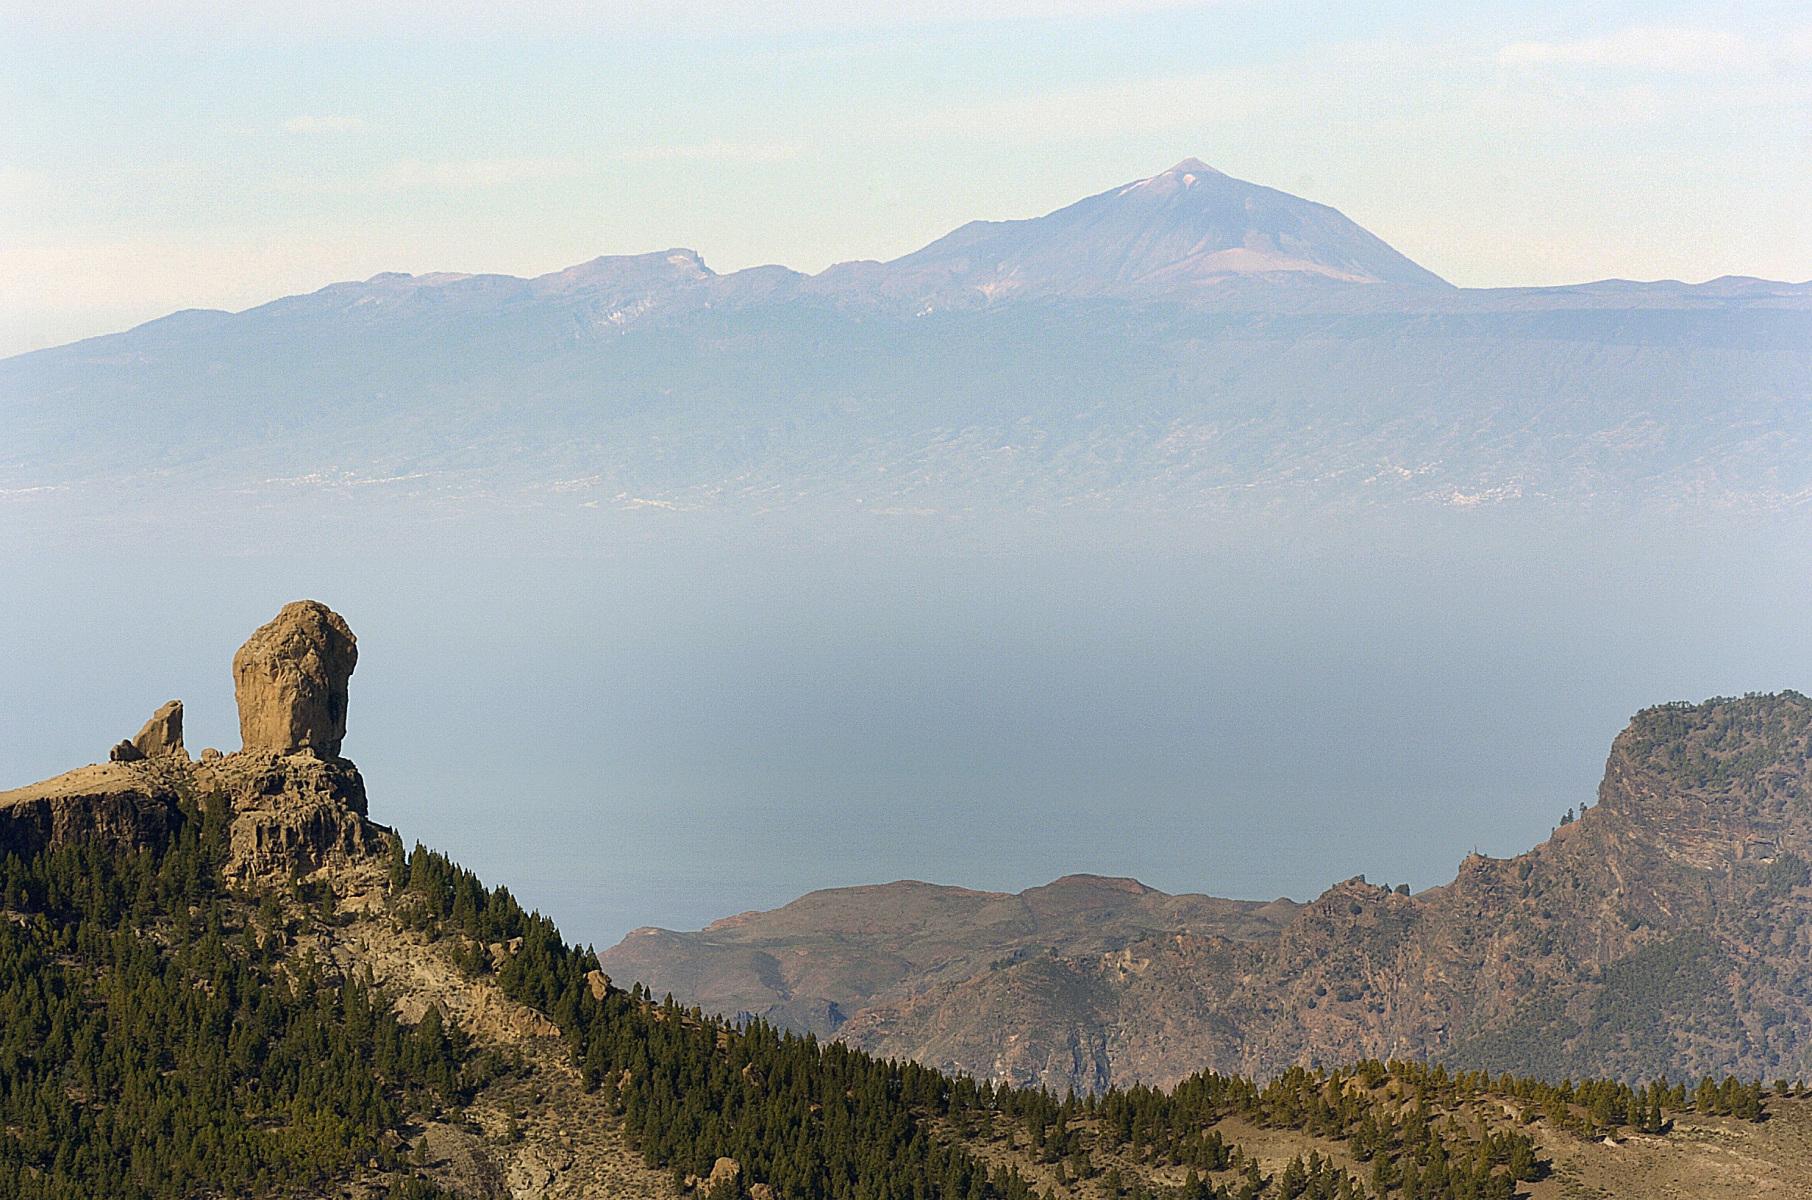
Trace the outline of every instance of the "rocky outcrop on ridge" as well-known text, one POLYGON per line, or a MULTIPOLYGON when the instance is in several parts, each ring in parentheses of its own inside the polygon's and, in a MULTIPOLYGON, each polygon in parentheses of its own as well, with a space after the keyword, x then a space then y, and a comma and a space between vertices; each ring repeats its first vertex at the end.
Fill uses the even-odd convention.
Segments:
POLYGON ((384 846, 383 830, 367 821, 367 800, 361 775, 351 761, 300 755, 281 756, 244 753, 224 757, 211 767, 197 769, 215 793, 224 797, 231 807, 230 849, 226 869, 229 878, 285 877, 354 862, 380 853, 384 846))
POLYGON ((0 848, 23 852, 84 839, 100 839, 120 846, 160 845, 182 821, 185 802, 200 811, 219 803, 231 814, 228 877, 240 879, 302 875, 376 855, 384 846, 384 830, 368 822, 365 786, 355 765, 337 756, 345 732, 348 680, 356 660, 356 640, 341 616, 315 600, 287 604, 273 620, 256 631, 233 658, 233 671, 246 750, 231 755, 207 754, 192 764, 182 741, 183 702, 174 699, 159 708, 135 737, 114 747, 107 763, 86 766, 37 784, 0 793, 0 848))
POLYGON ((181 700, 171 700, 158 708, 131 741, 135 749, 146 758, 170 756, 186 758, 187 753, 183 743, 183 705, 181 700))
MULTIPOLYGON (((383 1146, 409 1151, 403 1167, 364 1157, 338 1178, 283 1179, 267 1187, 217 1189, 220 1195, 334 1195, 356 1200, 414 1194, 474 1200, 571 1200, 603 1194, 634 1200, 680 1200, 671 1173, 653 1171, 627 1145, 613 1106, 581 1075, 559 1030, 546 1015, 507 995, 490 970, 474 972, 468 938, 424 933, 413 898, 395 889, 391 873, 395 833, 368 820, 364 783, 355 764, 339 756, 355 642, 343 619, 321 604, 289 604, 250 640, 233 663, 248 748, 228 756, 209 749, 193 763, 181 746, 181 703, 168 703, 108 762, 85 766, 43 782, 0 793, 0 858, 75 845, 164 852, 200 830, 226 883, 207 918, 231 933, 229 955, 253 943, 286 989, 301 981, 325 987, 329 1000, 351 981, 378 987, 403 1026, 417 1028, 432 1012, 472 1040, 470 1089, 451 1107, 411 1108, 378 1135, 383 1146), (205 827, 225 815, 225 830, 205 827), (444 1190, 420 1190, 429 1178, 444 1190)), ((119 930, 161 947, 164 931, 122 917, 119 930)), ((493 949, 499 964, 523 950, 518 936, 493 949)), ((592 997, 602 999, 609 980, 593 971, 592 997)), ((0 916, 18 923, 23 913, 0 908, 0 916)))
POLYGON ((43 848, 91 839, 120 846, 161 846, 182 820, 179 805, 185 780, 183 774, 169 765, 139 761, 130 763, 114 762, 86 766, 35 784, 0 792, 0 851, 28 855, 43 848))
POLYGON ((318 601, 304 600, 285 605, 275 618, 254 632, 234 655, 232 667, 244 751, 284 755, 308 752, 322 758, 338 757, 346 730, 349 679, 357 663, 357 641, 344 619, 318 601))

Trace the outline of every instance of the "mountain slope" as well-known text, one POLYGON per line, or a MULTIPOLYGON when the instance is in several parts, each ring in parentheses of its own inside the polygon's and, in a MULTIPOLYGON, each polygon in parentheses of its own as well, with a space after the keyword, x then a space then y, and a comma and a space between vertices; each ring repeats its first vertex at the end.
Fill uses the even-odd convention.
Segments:
MULTIPOLYGON (((182 744, 180 705, 169 705, 106 763, 0 794, 0 1080, 0 1194, 24 1198, 333 1195, 355 1200, 550 1200, 583 1196, 715 1200, 1031 1200, 1219 1200, 1311 1196, 1483 1200, 1599 1186, 1598 1194, 1697 1200, 1730 1193, 1791 1196, 1812 1181, 1812 1104, 1735 1080, 1696 1088, 1459 1075, 1411 1062, 1287 1073, 1268 1083, 1202 1073, 1168 1094, 1140 1088, 1082 1100, 985 1085, 779 1033, 762 1022, 734 1026, 615 986, 549 922, 455 865, 371 822, 357 768, 331 755, 345 729, 347 679, 357 658, 350 630, 321 605, 296 604, 240 652, 259 669, 235 670, 246 748, 192 762, 182 744), (339 633, 338 654, 305 620, 339 633)), ((1081 880, 1015 902, 1066 920, 1131 906, 1170 904, 1121 881, 1081 880)))
POLYGON ((1168 896, 1130 880, 1076 875, 1013 895, 910 882, 814 892, 778 910, 726 918, 693 935, 650 928, 635 931, 600 957, 603 968, 620 977, 641 979, 658 992, 670 990, 709 1011, 756 1017, 823 1036, 834 1033, 850 1013, 905 990, 917 991, 932 983, 965 979, 1037 955, 1108 954, 1135 940, 1177 929, 1230 936, 1272 936, 1299 907, 1285 899, 1268 903, 1223 900, 1205 896, 1168 896))
POLYGON ((169 502, 243 513, 269 506, 384 504, 431 517, 653 503, 732 514, 780 508, 846 516, 888 506, 982 519, 1042 508, 1138 512, 1319 511, 1462 504, 1789 510, 1812 488, 1812 310, 1745 306, 1402 314, 1215 315, 1097 303, 1046 308, 1029 302, 920 318, 860 317, 808 301, 719 309, 620 327, 562 304, 465 305, 411 296, 393 307, 350 301, 182 320, 0 363, 0 486, 15 509, 38 504, 78 525, 169 502))
POLYGON ((973 221, 918 251, 886 264, 887 288, 925 298, 1097 297, 1106 295, 1187 296, 1240 279, 1257 278, 1276 284, 1390 284, 1414 288, 1450 289, 1450 285, 1331 208, 1224 175, 1196 159, 1187 159, 1163 173, 1092 196, 1042 217, 1010 222, 973 221))
MULTIPOLYGON (((981 922, 945 934, 965 955, 914 968, 911 937, 892 929, 862 944, 861 954, 902 964, 887 984, 854 1007, 839 993, 837 1037, 863 1048, 1000 1080, 1089 1089, 1134 1082, 1170 1084, 1202 1066, 1267 1074, 1295 1063, 1414 1056, 1488 1068, 1621 1076, 1812 1075, 1812 851, 1812 700, 1790 693, 1648 709, 1614 742, 1598 803, 1528 854, 1505 860, 1470 857, 1451 884, 1413 896, 1349 879, 1302 908, 1278 908, 1279 928, 1242 930, 1174 917, 1164 929, 1121 928, 1110 945, 1058 944, 1055 953, 1024 956, 1024 942, 981 922)), ((692 935, 633 936, 613 951, 650 978, 701 979, 729 944, 756 946, 772 962, 810 964, 826 956, 817 931, 799 931, 791 907, 692 935)), ((787 1004, 809 1010, 824 977, 802 967, 785 979, 787 1004)))

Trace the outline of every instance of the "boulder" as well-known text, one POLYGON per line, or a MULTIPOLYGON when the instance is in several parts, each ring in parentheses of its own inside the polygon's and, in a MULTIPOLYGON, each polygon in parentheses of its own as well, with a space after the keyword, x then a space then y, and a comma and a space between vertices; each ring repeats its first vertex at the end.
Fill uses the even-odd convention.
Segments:
POLYGON ((298 601, 285 605, 273 620, 256 630, 234 655, 233 670, 243 746, 246 752, 284 755, 309 753, 321 758, 338 758, 346 728, 348 682, 357 662, 356 640, 343 618, 317 601, 298 601))
POLYGON ((132 740, 132 744, 147 758, 172 756, 187 757, 183 742, 183 703, 179 700, 171 700, 158 708, 132 740))
POLYGON ((736 1196, 739 1192, 740 1163, 735 1159, 727 1157, 719 1157, 715 1160, 710 1176, 703 1182, 703 1192, 708 1197, 714 1197, 718 1200, 736 1196))
POLYGON ((125 763, 141 761, 147 756, 130 740, 122 740, 109 750, 109 761, 113 763, 125 763))

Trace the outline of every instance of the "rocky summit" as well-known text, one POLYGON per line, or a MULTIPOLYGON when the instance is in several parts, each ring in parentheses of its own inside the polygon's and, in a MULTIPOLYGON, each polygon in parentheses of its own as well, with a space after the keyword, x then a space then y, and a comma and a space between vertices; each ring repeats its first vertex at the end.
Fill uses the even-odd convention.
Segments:
POLYGON ((0 793, 0 845, 17 852, 93 840, 124 848, 160 848, 180 825, 185 801, 221 802, 232 815, 228 873, 241 878, 303 874, 374 852, 381 840, 366 820, 365 788, 355 765, 337 757, 345 733, 348 681, 356 659, 356 641, 342 617, 317 601, 299 601, 285 606, 272 621, 259 628, 233 657, 233 673, 245 748, 229 756, 205 751, 200 762, 191 762, 183 743, 183 702, 173 699, 157 709, 136 736, 113 747, 107 763, 79 768, 38 784, 0 793))

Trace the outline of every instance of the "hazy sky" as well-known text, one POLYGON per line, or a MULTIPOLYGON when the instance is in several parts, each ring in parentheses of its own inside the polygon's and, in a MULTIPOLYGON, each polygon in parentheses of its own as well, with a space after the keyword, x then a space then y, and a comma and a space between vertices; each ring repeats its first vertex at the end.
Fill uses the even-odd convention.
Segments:
POLYGON ((1382 0, 1378 3, 953 0, 906 6, 872 0, 504 5, 463 0, 378 4, 179 0, 139 4, 0 0, 0 355, 112 330, 185 306, 238 307, 383 270, 543 272, 599 255, 690 245, 721 271, 775 260, 801 269, 906 252, 968 219, 1031 216, 1194 155, 1234 174, 1331 203, 1429 267, 1467 286, 1565 282, 1605 276, 1706 278, 1725 273, 1812 278, 1812 12, 1803 4, 1382 0))

